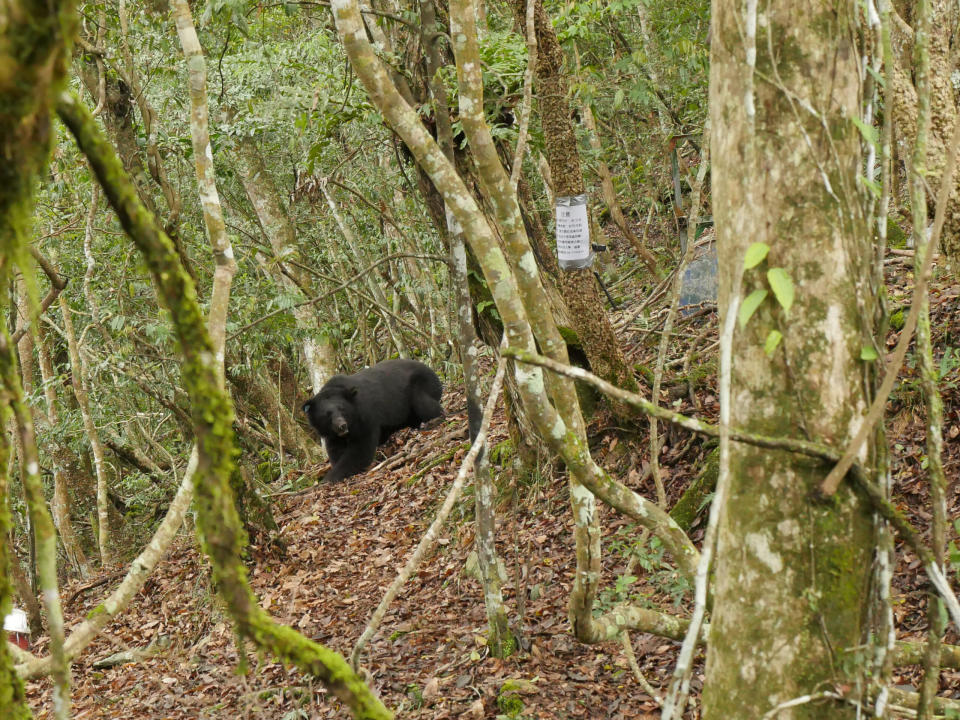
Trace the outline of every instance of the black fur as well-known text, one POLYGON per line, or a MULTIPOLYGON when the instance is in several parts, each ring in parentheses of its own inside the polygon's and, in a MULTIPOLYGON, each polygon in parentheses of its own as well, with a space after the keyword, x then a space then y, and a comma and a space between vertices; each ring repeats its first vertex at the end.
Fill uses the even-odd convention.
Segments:
POLYGON ((322 437, 332 465, 324 479, 329 482, 336 482, 365 470, 372 462, 377 446, 383 443, 396 431, 405 427, 417 427, 422 423, 443 415, 441 403, 442 384, 434 371, 421 362, 403 359, 385 361, 351 375, 336 375, 325 384, 320 392, 302 406, 311 424, 322 437))

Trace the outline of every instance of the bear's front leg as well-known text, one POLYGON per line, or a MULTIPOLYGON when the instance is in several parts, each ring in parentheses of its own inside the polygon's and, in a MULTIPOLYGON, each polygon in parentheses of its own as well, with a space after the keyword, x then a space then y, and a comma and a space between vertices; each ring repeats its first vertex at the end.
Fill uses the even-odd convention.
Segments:
POLYGON ((324 478, 324 482, 337 482, 363 471, 370 465, 375 455, 378 437, 377 433, 369 433, 363 437, 352 437, 338 441, 336 453, 329 452, 333 465, 324 478))

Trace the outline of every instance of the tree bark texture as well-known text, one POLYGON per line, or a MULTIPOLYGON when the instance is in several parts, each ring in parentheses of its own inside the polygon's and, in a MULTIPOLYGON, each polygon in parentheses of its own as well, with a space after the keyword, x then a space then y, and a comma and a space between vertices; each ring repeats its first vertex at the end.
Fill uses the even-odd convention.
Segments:
MULTIPOLYGON (((495 488, 484 444, 480 444, 475 454, 474 475, 476 525, 475 542, 488 621, 488 645, 494 657, 507 657, 512 653, 515 643, 510 631, 502 594, 496 545, 495 488)), ((466 247, 463 231, 450 213, 448 222, 451 274, 453 288, 458 346, 463 369, 470 441, 476 444, 483 416, 477 350, 478 343, 473 324, 473 307, 470 296, 466 247)), ((435 104, 438 143, 451 164, 455 164, 455 150, 449 114, 449 103, 445 87, 438 74, 443 64, 438 39, 430 42, 427 54, 427 66, 430 77, 429 84, 435 104)), ((427 0, 422 6, 424 28, 432 33, 436 27, 436 12, 433 0, 427 0)), ((451 3, 451 14, 456 10, 451 3)))
POLYGON ((205 550, 211 560, 215 583, 237 625, 238 633, 318 678, 349 707, 357 718, 392 718, 390 713, 337 653, 313 642, 291 628, 279 625, 258 605, 247 581, 246 569, 242 563, 243 533, 229 482, 233 469, 233 411, 228 397, 223 390, 222 360, 217 358, 211 335, 207 332, 192 280, 184 269, 171 242, 152 215, 143 208, 115 153, 100 133, 89 113, 71 95, 61 95, 57 111, 85 154, 122 226, 143 254, 160 299, 170 311, 183 359, 182 378, 190 396, 197 452, 197 513, 205 550))
MULTIPOLYGON (((540 121, 545 141, 545 152, 550 169, 553 194, 562 197, 583 194, 585 189, 573 121, 563 51, 541 0, 537 0, 535 10, 538 51, 536 61, 536 79, 540 121)), ((595 373, 614 384, 632 391, 638 387, 603 307, 603 302, 591 269, 562 270, 559 277, 564 298, 569 309, 579 341, 595 373)), ((526 0, 514 0, 514 12, 525 26, 526 0)), ((614 412, 620 416, 630 415, 626 408, 614 405, 614 412)))
MULTIPOLYGON (((0 404, 0 619, 5 618, 12 608, 13 586, 11 578, 16 576, 11 569, 18 561, 9 540, 12 527, 8 502, 9 492, 9 479, 8 472, 11 447, 6 429, 12 415, 9 406, 0 404)), ((20 720, 33 717, 27 704, 24 685, 14 672, 12 659, 4 632, 0 639, 0 707, 11 720, 20 720)), ((28 597, 33 597, 27 586, 28 597)), ((25 591, 21 585, 21 594, 25 591)))
MULTIPOLYGON (((733 342, 730 421, 733 428, 776 436, 805 438, 839 449, 856 434, 866 410, 871 374, 859 353, 874 329, 869 327, 876 298, 868 292, 872 253, 857 176, 860 165, 860 135, 850 118, 860 114, 855 5, 841 2, 810 4, 789 0, 775 0, 758 11, 756 4, 720 0, 714 3, 710 100, 712 130, 714 207, 718 236, 721 312, 756 289, 769 289, 767 269, 782 267, 792 280, 797 298, 788 312, 769 294, 733 342), (754 241, 771 246, 765 263, 744 271, 744 253, 754 241), (774 328, 783 333, 782 345, 769 357, 763 341, 774 328)), ((864 501, 843 484, 832 504, 814 504, 809 497, 830 468, 786 452, 731 443, 728 501, 719 525, 712 620, 703 698, 704 720, 762 716, 780 703, 835 685, 857 686, 867 663, 853 662, 866 639, 875 521, 864 501)), ((831 701, 804 703, 778 713, 779 718, 854 718, 858 710, 852 705, 831 701)), ((858 459, 866 466, 873 459, 868 449, 858 459)))
MULTIPOLYGON (((0 184, 0 286, 7 287, 15 265, 23 269, 30 267, 27 257, 27 241, 33 221, 33 196, 38 179, 47 165, 53 137, 51 106, 65 79, 71 40, 76 24, 75 4, 69 0, 48 2, 29 0, 8 0, 0 13, 0 184)), ((12 414, 16 419, 24 469, 22 478, 38 549, 38 565, 51 640, 50 648, 54 661, 54 716, 59 719, 69 717, 69 670, 62 656, 63 620, 57 589, 55 531, 44 500, 30 412, 25 406, 16 364, 16 350, 7 329, 6 313, 0 321, 0 407, 4 407, 0 419, 5 420, 12 414)), ((0 652, 0 695, 11 700, 11 714, 29 718, 29 712, 20 701, 23 695, 18 682, 10 677, 8 652, 0 652)), ((0 589, 0 601, 9 592, 0 589)), ((5 502, 6 493, 1 493, 0 502, 5 502)))
MULTIPOLYGON (((924 79, 929 95, 929 126, 925 144, 926 168, 925 180, 929 183, 931 191, 927 196, 923 209, 932 211, 935 197, 939 191, 940 181, 949 143, 958 115, 951 73, 955 50, 950 46, 957 13, 955 5, 946 0, 930 0, 930 27, 921 30, 919 26, 920 16, 914 4, 909 15, 895 14, 891 26, 895 62, 892 69, 893 82, 890 94, 893 116, 899 137, 903 139, 902 151, 914 146, 918 131, 918 120, 921 89, 918 85, 914 46, 919 38, 924 45, 929 71, 924 79), (912 29, 907 22, 915 23, 912 29)), ((955 263, 960 257, 960 175, 954 181, 941 241, 941 248, 955 263)))

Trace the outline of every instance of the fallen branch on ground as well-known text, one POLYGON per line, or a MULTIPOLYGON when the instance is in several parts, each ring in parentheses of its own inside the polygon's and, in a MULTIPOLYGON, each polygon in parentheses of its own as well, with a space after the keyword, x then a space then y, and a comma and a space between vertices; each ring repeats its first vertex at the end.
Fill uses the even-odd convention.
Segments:
MULTIPOLYGON (((852 462, 848 473, 854 481, 855 486, 863 492, 877 511, 896 528, 902 538, 919 557, 932 584, 944 600, 954 625, 960 630, 960 604, 934 559, 931 550, 923 544, 919 531, 887 499, 859 464, 852 462)), ((502 351, 502 355, 527 363, 543 367, 560 374, 587 382, 602 392, 646 413, 694 432, 713 437, 719 437, 719 427, 657 406, 638 395, 621 389, 583 369, 567 365, 538 354, 507 346, 502 351)), ((839 451, 819 443, 759 435, 730 428, 730 438, 736 441, 771 449, 778 449, 801 454, 831 463, 839 463, 842 457, 839 451)), ((960 143, 960 124, 957 137, 960 143)))

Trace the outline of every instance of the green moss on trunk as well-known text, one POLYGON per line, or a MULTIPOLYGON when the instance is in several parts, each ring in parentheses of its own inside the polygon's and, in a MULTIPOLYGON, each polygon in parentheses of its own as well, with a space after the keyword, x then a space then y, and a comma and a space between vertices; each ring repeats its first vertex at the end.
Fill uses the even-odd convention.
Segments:
POLYGON ((671 510, 670 515, 679 526, 688 532, 701 511, 707 504, 707 498, 715 490, 719 469, 719 449, 715 448, 708 454, 704 465, 700 472, 671 510))
MULTIPOLYGON (((756 39, 744 30, 747 19, 739 3, 723 0, 714 4, 711 85, 714 214, 718 236, 720 309, 726 315, 754 290, 769 288, 769 269, 782 268, 797 292, 788 312, 771 295, 733 337, 729 411, 731 427, 770 436, 810 440, 842 449, 855 434, 867 410, 871 371, 859 359, 864 339, 873 336, 877 299, 869 279, 874 276, 865 195, 859 183, 861 136, 849 118, 861 114, 855 7, 839 2, 811 5, 791 0, 774 0, 753 18, 756 39), (761 266, 744 270, 744 254, 755 241, 771 247, 761 266), (763 344, 773 329, 782 333, 782 344, 769 356, 763 344), (815 112, 797 113, 796 97, 815 112), (780 39, 773 50, 766 42, 767 33, 780 39), (746 63, 755 51, 756 70, 746 63)), ((811 499, 830 466, 792 453, 730 443, 727 498, 718 530, 713 609, 703 696, 703 720, 764 716, 782 702, 832 686, 868 687, 870 669, 861 659, 863 646, 877 629, 868 622, 884 612, 869 613, 876 520, 864 496, 843 485, 831 504, 818 504, 811 499)), ((854 718, 858 709, 843 702, 810 702, 783 712, 798 720, 854 718)), ((862 467, 871 468, 874 454, 869 446, 862 467)))
POLYGON ((230 483, 234 471, 233 410, 229 397, 219 384, 218 365, 192 280, 183 267, 176 250, 151 213, 143 207, 115 152, 100 132, 88 111, 71 95, 63 95, 58 106, 58 114, 76 138, 125 230, 144 257, 162 302, 170 312, 184 362, 180 371, 190 397, 199 458, 196 483, 198 523, 205 551, 211 559, 215 583, 241 635, 319 679, 360 718, 389 718, 393 716, 338 653, 311 641, 293 629, 279 624, 259 607, 247 581, 247 572, 241 561, 245 539, 230 483))
MULTIPOLYGON (((11 530, 8 498, 9 494, 9 478, 7 474, 10 453, 9 436, 4 429, 0 434, 0 621, 8 615, 12 606, 13 588, 10 581, 10 567, 9 544, 3 540, 11 530)), ((32 716, 26 701, 24 685, 13 670, 13 659, 7 646, 5 632, 0 638, 0 708, 3 708, 4 717, 13 720, 21 720, 32 716)), ((0 387, 0 428, 7 428, 12 418, 11 403, 5 387, 0 387)), ((0 338, 0 352, 8 353, 12 346, 5 327, 0 338)), ((6 273, 0 273, 0 284, 6 287, 6 273)))

